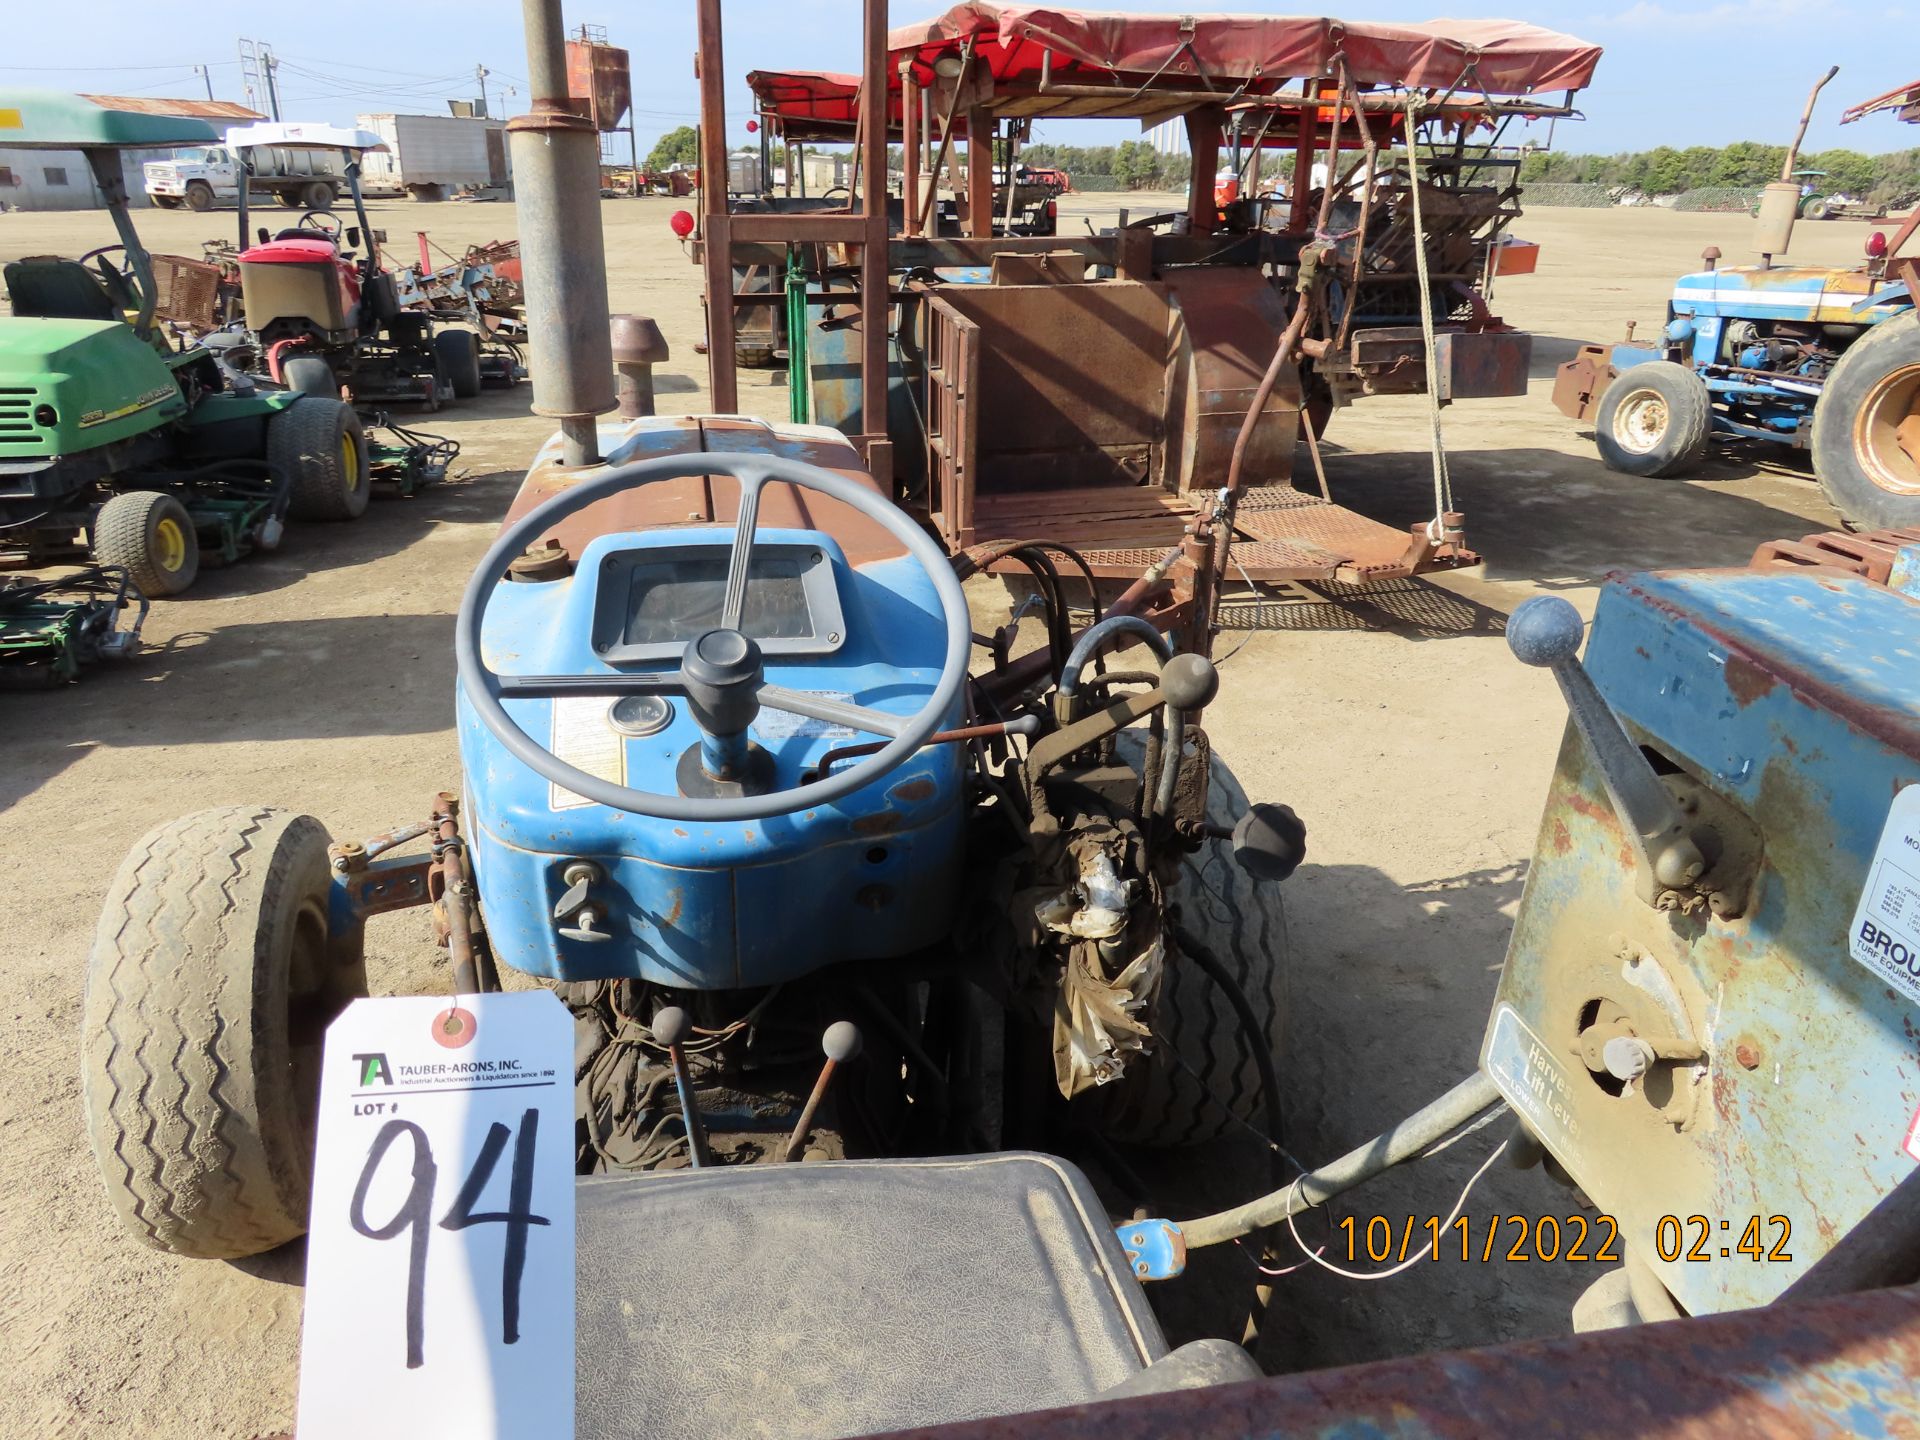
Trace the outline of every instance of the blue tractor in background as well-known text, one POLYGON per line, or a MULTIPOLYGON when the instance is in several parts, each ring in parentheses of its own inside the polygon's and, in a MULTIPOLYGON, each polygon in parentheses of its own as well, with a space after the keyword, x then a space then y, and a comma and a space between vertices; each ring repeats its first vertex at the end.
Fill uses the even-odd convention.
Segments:
MULTIPOLYGON (((1772 257, 1786 252, 1804 197, 1790 177, 1798 136, 1778 180, 1767 187, 1757 210, 1759 266, 1720 266, 1717 246, 1703 253, 1706 268, 1677 280, 1659 341, 1586 346, 1559 370, 1553 399, 1564 414, 1594 426, 1596 447, 1608 468, 1640 476, 1682 476, 1701 464, 1712 436, 1759 440, 1807 450, 1826 496, 1852 528, 1874 530, 1920 525, 1920 321, 1914 314, 1915 258, 1900 253, 1916 227, 1910 218, 1890 244, 1880 231, 1869 235, 1863 264, 1852 267, 1775 265, 1772 257)), ((1845 120, 1901 102, 1917 85, 1853 108, 1845 120)), ((1814 103, 1811 95, 1800 127, 1803 134, 1814 103)), ((1908 105, 1902 118, 1920 118, 1908 105)))

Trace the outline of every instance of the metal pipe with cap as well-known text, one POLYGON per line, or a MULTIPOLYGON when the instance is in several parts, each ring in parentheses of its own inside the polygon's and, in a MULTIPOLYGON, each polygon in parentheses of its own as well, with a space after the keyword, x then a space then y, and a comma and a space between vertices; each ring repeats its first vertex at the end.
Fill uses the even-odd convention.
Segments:
POLYGON ((511 144, 529 340, 532 352, 533 412, 558 418, 563 438, 563 464, 570 468, 600 463, 596 417, 615 406, 604 243, 599 212, 599 140, 592 121, 571 111, 560 0, 523 0, 533 112, 513 118, 507 126, 511 144))

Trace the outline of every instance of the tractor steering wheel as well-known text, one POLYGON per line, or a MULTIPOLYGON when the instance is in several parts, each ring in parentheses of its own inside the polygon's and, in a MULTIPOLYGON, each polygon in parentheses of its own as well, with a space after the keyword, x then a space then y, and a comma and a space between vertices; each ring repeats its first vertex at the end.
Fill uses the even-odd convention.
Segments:
POLYGON ((303 215, 296 228, 314 230, 326 238, 337 242, 343 231, 343 224, 338 217, 328 212, 312 211, 303 215))
POLYGON ((946 555, 903 511, 855 482, 810 464, 770 456, 702 454, 662 457, 615 468, 563 491, 508 526, 483 558, 464 594, 456 624, 455 651, 460 687, 480 719, 511 753, 545 779, 601 805, 660 819, 705 822, 760 820, 836 800, 876 781, 908 760, 950 716, 965 679, 972 641, 968 604, 946 555), (536 538, 595 502, 654 482, 688 476, 735 477, 742 485, 719 626, 688 642, 678 672, 640 674, 623 672, 553 676, 500 676, 481 659, 482 627, 488 604, 511 564, 536 538), (762 487, 769 481, 785 482, 840 501, 893 534, 925 572, 939 597, 947 643, 943 670, 924 706, 908 717, 858 705, 831 696, 764 683, 758 646, 740 630, 762 487), (680 695, 700 725, 702 760, 747 750, 747 727, 762 706, 888 737, 882 750, 826 779, 751 795, 690 797, 637 790, 593 776, 565 762, 527 734, 502 706, 502 698, 634 695, 680 695))

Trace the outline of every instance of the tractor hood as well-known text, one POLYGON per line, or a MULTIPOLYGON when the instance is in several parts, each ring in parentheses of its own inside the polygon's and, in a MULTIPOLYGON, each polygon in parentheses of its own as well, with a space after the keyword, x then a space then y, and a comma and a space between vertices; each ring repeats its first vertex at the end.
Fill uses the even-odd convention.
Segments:
POLYGON ((0 461, 37 459, 79 452, 142 434, 187 413, 187 403, 163 358, 122 322, 37 318, 0 318, 0 461))
POLYGON ((1683 276, 1676 282, 1671 301, 1672 314, 1760 320, 1774 320, 1832 324, 1872 324, 1906 310, 1904 292, 1895 291, 1880 302, 1873 301, 1876 292, 1892 288, 1883 280, 1875 280, 1862 268, 1728 266, 1683 276))

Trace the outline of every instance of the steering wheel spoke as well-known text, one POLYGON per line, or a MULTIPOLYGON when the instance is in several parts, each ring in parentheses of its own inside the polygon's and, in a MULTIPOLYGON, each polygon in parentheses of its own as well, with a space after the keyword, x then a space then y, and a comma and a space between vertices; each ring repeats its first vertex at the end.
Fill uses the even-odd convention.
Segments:
POLYGON ((757 693, 760 704, 764 707, 895 739, 905 732, 914 718, 859 705, 817 692, 794 690, 775 685, 763 685, 757 693))
POLYGON ((502 698, 518 699, 581 696, 678 695, 684 692, 684 682, 679 671, 639 674, 561 675, 540 676, 502 675, 495 677, 502 698))
POLYGON ((751 557, 758 526, 757 518, 761 492, 769 476, 763 471, 743 469, 739 474, 740 493, 735 531, 730 552, 720 624, 722 629, 739 630, 751 564, 751 557))

